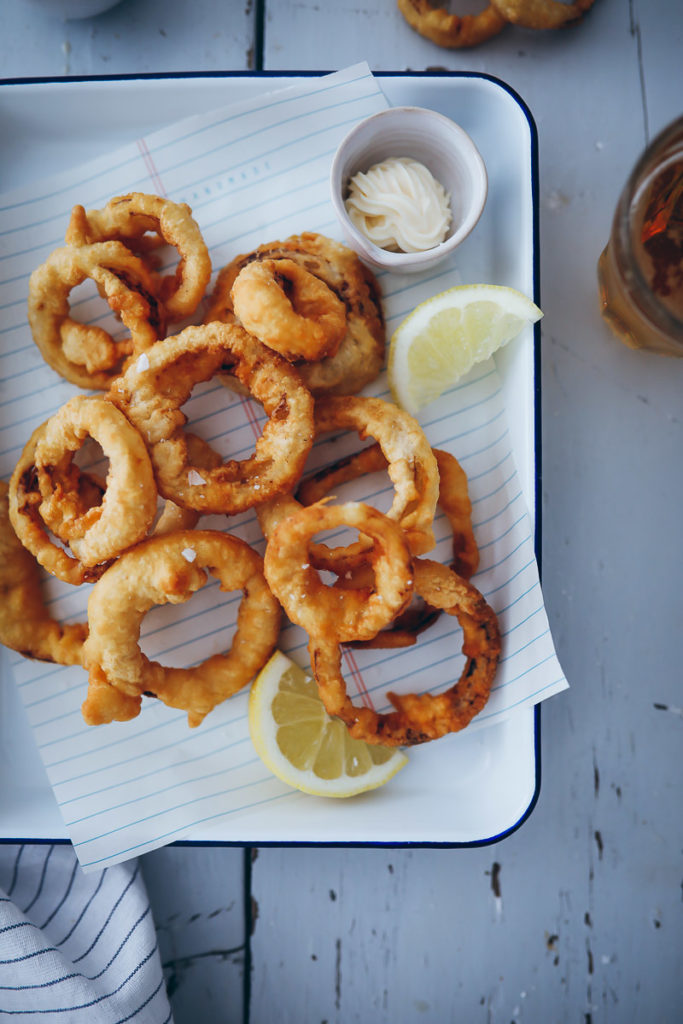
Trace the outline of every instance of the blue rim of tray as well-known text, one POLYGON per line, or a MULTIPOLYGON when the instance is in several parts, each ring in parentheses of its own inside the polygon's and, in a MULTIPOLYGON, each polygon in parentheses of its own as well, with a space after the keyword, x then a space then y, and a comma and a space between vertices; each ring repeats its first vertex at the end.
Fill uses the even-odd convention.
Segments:
MULTIPOLYGON (((534 789, 527 807, 515 822, 499 833, 476 840, 435 842, 427 841, 381 842, 377 841, 255 840, 177 840, 170 846, 289 848, 293 847, 312 848, 441 849, 474 848, 496 844, 519 829, 532 813, 539 799, 541 783, 541 705, 534 706, 534 789)), ((476 79, 489 81, 510 95, 520 108, 528 124, 530 136, 532 219, 532 255, 533 301, 540 306, 538 134, 533 115, 521 96, 503 80, 489 74, 479 72, 437 70, 433 71, 373 71, 377 79, 388 78, 476 79)), ((323 70, 311 71, 238 70, 234 71, 172 72, 77 76, 20 77, 0 80, 0 86, 18 85, 198 79, 315 78, 332 72, 323 70)), ((533 366, 534 422, 534 501, 535 507, 534 530, 534 548, 540 576, 542 580, 541 472, 541 365, 540 322, 533 324, 534 350, 533 366)), ((29 843, 40 845, 72 843, 69 838, 0 838, 1 844, 29 843)))

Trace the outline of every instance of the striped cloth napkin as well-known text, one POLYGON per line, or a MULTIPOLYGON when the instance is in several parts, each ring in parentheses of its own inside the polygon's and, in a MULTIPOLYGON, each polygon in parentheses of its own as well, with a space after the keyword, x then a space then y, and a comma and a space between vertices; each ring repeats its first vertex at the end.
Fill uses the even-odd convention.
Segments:
POLYGON ((172 1016, 166 992, 150 905, 137 860, 85 875, 69 845, 0 845, 0 1016, 56 1022, 96 1021, 100 1024, 122 1024, 136 1021, 142 1024, 170 1024, 172 1016))

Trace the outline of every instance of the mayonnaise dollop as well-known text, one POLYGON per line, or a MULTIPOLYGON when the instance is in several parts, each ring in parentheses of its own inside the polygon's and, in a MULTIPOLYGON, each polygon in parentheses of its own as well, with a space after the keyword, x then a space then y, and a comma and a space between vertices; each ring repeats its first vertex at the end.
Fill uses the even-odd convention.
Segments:
POLYGON ((392 157, 371 167, 366 173, 359 172, 350 180, 348 196, 345 201, 346 210, 355 226, 372 242, 379 247, 389 251, 421 252, 432 248, 445 239, 451 220, 450 197, 426 166, 411 158, 403 157, 392 157))

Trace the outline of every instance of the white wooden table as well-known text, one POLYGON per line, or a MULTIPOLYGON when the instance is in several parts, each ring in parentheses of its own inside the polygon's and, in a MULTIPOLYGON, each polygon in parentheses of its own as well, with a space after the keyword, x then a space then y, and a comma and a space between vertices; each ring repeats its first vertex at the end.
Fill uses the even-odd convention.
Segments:
POLYGON ((463 850, 166 848, 143 859, 177 1024, 187 1021, 311 1022, 392 1021, 554 1024, 558 1022, 672 1022, 683 1017, 681 978, 681 666, 683 662, 680 569, 683 559, 683 362, 630 352, 613 338, 599 317, 594 266, 608 234, 614 202, 635 157, 654 133, 683 110, 683 6, 675 0, 600 0, 581 24, 552 34, 511 28, 477 50, 448 52, 421 39, 407 27, 391 0, 369 0, 361 7, 347 0, 265 0, 244 5, 203 0, 125 0, 107 14, 81 22, 62 23, 26 0, 2 0, 1 77, 228 70, 333 70, 365 58, 374 70, 458 69, 486 72, 506 81, 525 99, 538 125, 540 151, 542 350, 543 585, 557 650, 572 689, 544 705, 542 713, 542 789, 537 806, 522 828, 497 845, 463 850))

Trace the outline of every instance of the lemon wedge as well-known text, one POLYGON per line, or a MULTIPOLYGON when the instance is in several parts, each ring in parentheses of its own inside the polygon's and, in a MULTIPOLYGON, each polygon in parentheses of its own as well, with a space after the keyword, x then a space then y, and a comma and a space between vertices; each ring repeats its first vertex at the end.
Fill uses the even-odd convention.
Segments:
POLYGON ((437 398, 452 386, 477 363, 490 357, 494 352, 517 336, 524 327, 542 318, 542 311, 525 295, 510 287, 481 284, 453 287, 422 302, 402 321, 391 338, 388 361, 388 380, 394 401, 414 416, 424 406, 437 398))
POLYGON ((249 727, 252 740, 258 754, 271 771, 282 781, 309 794, 330 797, 349 797, 381 786, 394 776, 407 761, 405 754, 397 749, 368 744, 351 738, 345 725, 339 720, 328 715, 320 699, 315 681, 280 651, 276 651, 253 682, 249 698, 249 727))

